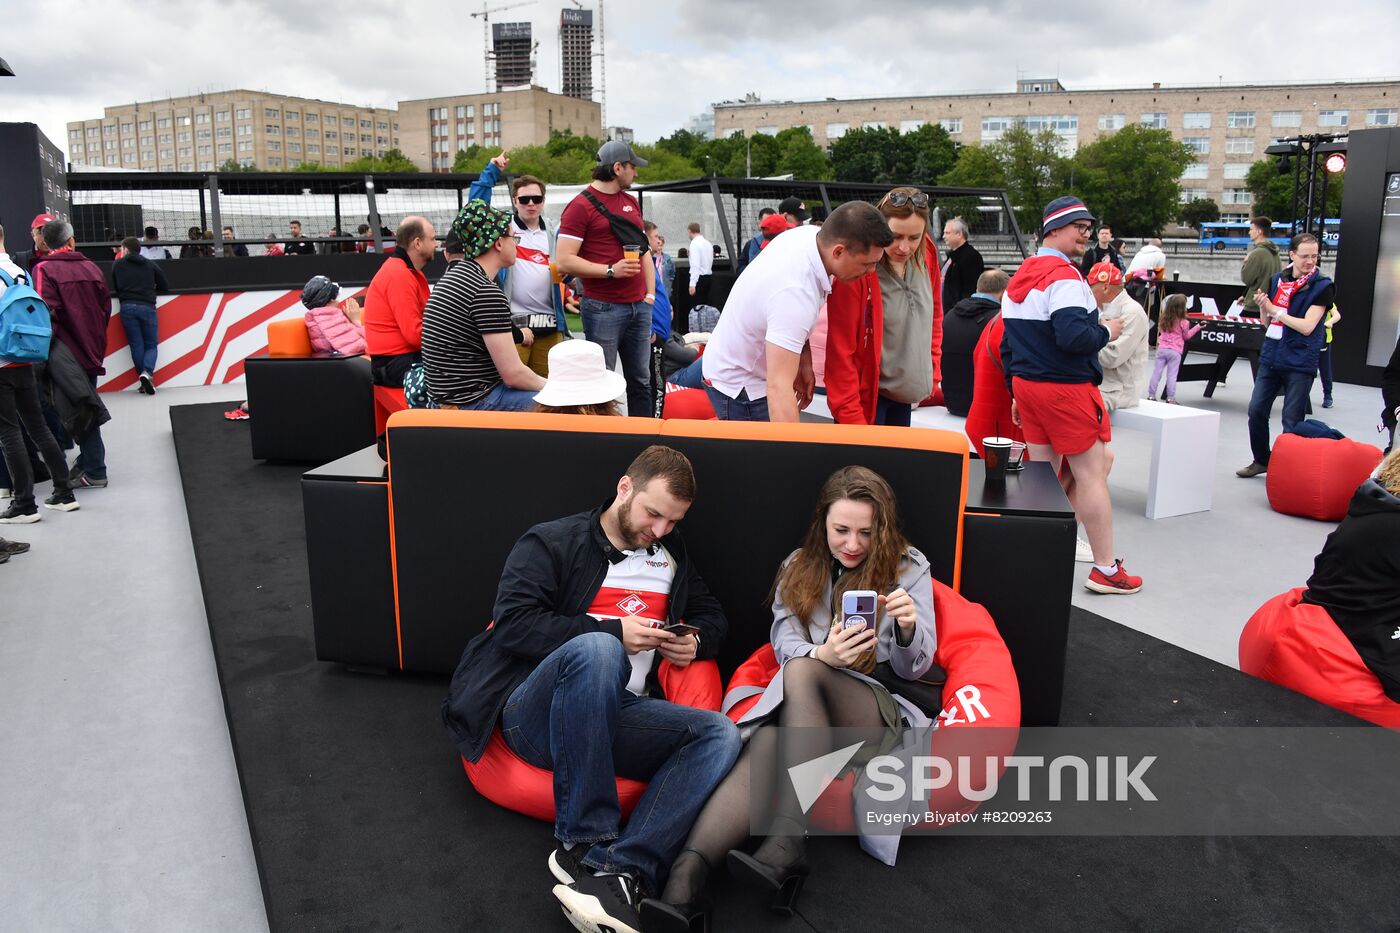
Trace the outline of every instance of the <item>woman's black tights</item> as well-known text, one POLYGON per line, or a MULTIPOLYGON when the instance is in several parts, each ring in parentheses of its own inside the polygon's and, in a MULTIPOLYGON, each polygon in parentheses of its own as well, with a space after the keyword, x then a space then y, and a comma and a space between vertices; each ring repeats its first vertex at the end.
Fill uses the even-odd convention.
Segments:
POLYGON ((812 657, 789 660, 783 670, 783 700, 778 713, 778 728, 763 726, 754 735, 730 772, 708 799, 671 871, 661 899, 674 905, 692 902, 706 886, 709 872, 720 864, 729 850, 743 846, 751 834, 750 808, 775 805, 764 843, 755 853, 755 857, 775 867, 787 867, 804 856, 806 820, 787 769, 833 751, 830 734, 822 727, 863 728, 871 733, 863 738, 879 740, 883 726, 873 687, 812 657), (754 760, 762 763, 755 774, 754 760), (765 786, 754 786, 757 778, 765 786))

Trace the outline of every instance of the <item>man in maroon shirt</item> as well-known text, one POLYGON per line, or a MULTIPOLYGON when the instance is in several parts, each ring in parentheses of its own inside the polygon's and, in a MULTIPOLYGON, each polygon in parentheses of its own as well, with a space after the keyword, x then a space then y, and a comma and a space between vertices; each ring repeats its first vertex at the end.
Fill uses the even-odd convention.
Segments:
POLYGON ((561 274, 579 276, 585 288, 581 308, 586 339, 603 346, 607 366, 612 370, 621 354, 629 415, 644 416, 651 411, 649 369, 652 305, 655 299, 655 271, 652 262, 643 260, 648 248, 638 199, 626 193, 635 181, 638 168, 647 164, 625 141, 613 140, 600 147, 592 183, 564 209, 558 231, 556 263, 561 274))

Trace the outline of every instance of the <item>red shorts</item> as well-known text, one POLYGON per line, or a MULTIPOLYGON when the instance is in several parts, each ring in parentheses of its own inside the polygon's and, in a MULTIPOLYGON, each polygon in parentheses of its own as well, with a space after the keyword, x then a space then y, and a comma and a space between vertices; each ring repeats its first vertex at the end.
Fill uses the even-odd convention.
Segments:
POLYGON ((1097 387, 1090 383, 1068 384, 1032 381, 1013 376, 1013 394, 1026 440, 1030 444, 1048 445, 1060 456, 1076 455, 1090 449, 1096 441, 1111 441, 1111 426, 1108 412, 1097 387))

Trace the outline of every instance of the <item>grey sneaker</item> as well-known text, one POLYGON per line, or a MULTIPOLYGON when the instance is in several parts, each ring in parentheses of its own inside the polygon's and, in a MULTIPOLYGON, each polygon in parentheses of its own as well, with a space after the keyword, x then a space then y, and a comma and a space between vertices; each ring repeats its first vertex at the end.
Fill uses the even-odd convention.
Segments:
POLYGON ((105 488, 109 485, 109 481, 106 477, 98 479, 90 477, 84 473, 79 473, 78 478, 72 483, 76 487, 105 488))
POLYGON ((1251 478, 1263 474, 1267 472, 1267 466, 1256 461, 1252 461, 1250 464, 1236 471, 1237 476, 1243 478, 1251 478))
POLYGON ((81 465, 75 462, 70 469, 69 474, 70 483, 76 484, 81 476, 83 475, 83 470, 81 465))
POLYGON ((36 506, 32 505, 26 508, 21 508, 13 501, 0 515, 0 523, 9 524, 30 524, 40 521, 42 517, 39 513, 36 506))

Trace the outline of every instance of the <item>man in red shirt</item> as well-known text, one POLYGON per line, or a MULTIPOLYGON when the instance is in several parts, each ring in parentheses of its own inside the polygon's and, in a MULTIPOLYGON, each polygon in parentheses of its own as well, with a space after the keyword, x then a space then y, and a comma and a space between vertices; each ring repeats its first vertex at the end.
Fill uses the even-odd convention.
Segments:
POLYGON ((366 292, 362 316, 367 352, 371 359, 373 381, 378 385, 402 387, 404 375, 410 366, 421 361, 423 311, 430 294, 428 283, 422 271, 437 249, 436 234, 432 223, 423 216, 408 216, 398 225, 395 240, 397 248, 389 254, 373 278, 366 292))
POLYGON ((609 369, 614 368, 620 353, 627 386, 628 415, 644 416, 651 411, 649 370, 652 304, 655 300, 655 270, 652 263, 641 259, 648 251, 639 202, 626 192, 634 183, 638 168, 647 164, 625 141, 613 140, 600 147, 591 185, 572 200, 562 214, 557 241, 557 267, 562 274, 579 276, 585 290, 581 308, 586 338, 602 346, 609 369))

